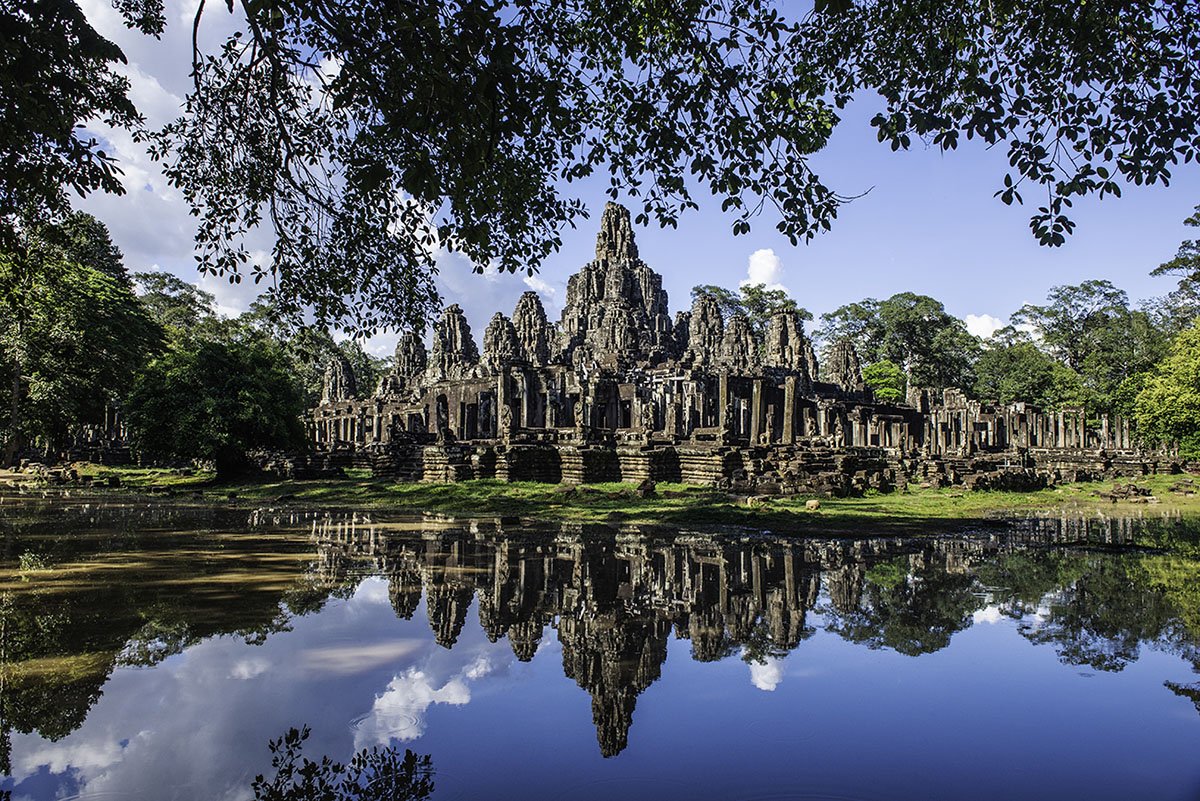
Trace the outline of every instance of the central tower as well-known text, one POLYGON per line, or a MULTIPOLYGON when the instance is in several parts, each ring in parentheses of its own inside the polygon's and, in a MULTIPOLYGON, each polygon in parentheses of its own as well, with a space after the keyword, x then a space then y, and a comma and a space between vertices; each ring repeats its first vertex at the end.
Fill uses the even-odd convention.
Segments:
POLYGON ((625 207, 609 202, 604 209, 596 244, 595 258, 569 279, 565 305, 559 326, 559 348, 566 363, 575 367, 595 366, 617 368, 661 362, 670 356, 673 341, 667 294, 662 288, 662 278, 639 258, 629 213, 625 207))

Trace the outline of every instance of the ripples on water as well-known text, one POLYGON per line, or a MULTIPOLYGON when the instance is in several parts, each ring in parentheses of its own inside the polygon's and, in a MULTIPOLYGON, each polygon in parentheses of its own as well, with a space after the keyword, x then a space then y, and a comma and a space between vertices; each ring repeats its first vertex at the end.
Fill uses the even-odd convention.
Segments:
POLYGON ((0 508, 0 769, 14 798, 250 798, 252 777, 271 770, 267 742, 292 727, 313 727, 305 752, 345 761, 358 749, 390 745, 432 755, 436 798, 711 798, 715 799, 1020 798, 1196 798, 1200 780, 1200 523, 1181 518, 1038 517, 953 536, 788 539, 761 532, 702 532, 577 525, 522 527, 488 521, 390 520, 364 515, 7 501, 0 508))

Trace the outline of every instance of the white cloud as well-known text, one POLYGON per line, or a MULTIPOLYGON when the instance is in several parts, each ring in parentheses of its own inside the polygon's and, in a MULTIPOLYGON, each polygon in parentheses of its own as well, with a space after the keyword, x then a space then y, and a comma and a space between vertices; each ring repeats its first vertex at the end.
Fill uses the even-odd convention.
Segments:
POLYGON ((310 649, 301 654, 301 664, 310 670, 322 673, 346 675, 365 672, 410 656, 421 650, 422 642, 413 638, 389 641, 366 643, 355 643, 310 649))
POLYGON ((377 745, 388 745, 391 740, 410 741, 424 734, 426 709, 435 704, 466 705, 471 699, 468 682, 483 678, 494 670, 494 665, 486 655, 482 655, 458 674, 437 688, 433 679, 423 670, 411 668, 391 681, 383 693, 377 696, 369 713, 357 721, 354 727, 354 743, 356 749, 377 745))
POLYGON ((524 284, 530 289, 541 295, 547 300, 553 301, 558 296, 558 289, 544 280, 536 276, 528 275, 522 279, 524 284))
POLYGON ((14 757, 13 766, 13 775, 19 777, 32 775, 44 766, 50 773, 64 773, 69 769, 99 773, 119 762, 123 754, 123 747, 115 739, 107 738, 89 742, 74 740, 54 743, 43 740, 30 749, 18 751, 14 757))
POLYGON ((246 658, 235 663, 230 670, 230 677, 241 680, 248 680, 264 673, 268 671, 271 664, 264 659, 256 658, 246 658))
POLYGON ((993 316, 986 314, 979 315, 969 314, 963 318, 968 332, 975 336, 985 339, 989 338, 999 329, 1005 326, 1006 322, 993 316))
POLYGON ((973 623, 980 624, 995 624, 1003 621, 1005 617, 998 607, 994 605, 990 605, 973 613, 972 618, 973 623))
POLYGON ((772 693, 783 680, 783 668, 784 660, 776 657, 767 656, 764 663, 753 661, 749 663, 749 667, 751 683, 758 689, 772 693))
POLYGON ((781 283, 783 276, 783 267, 780 259, 773 249, 758 249, 749 256, 747 268, 747 278, 740 281, 739 286, 758 285, 766 285, 766 289, 788 292, 787 288, 781 283))

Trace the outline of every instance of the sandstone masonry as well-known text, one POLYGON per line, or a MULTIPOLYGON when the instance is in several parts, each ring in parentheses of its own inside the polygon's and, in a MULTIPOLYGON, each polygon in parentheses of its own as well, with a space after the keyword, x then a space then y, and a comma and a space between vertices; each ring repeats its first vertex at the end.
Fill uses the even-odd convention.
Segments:
POLYGON ((304 466, 364 466, 401 480, 458 481, 482 478, 574 483, 608 481, 681 481, 759 493, 857 494, 871 488, 886 491, 906 483, 1018 489, 1112 475, 1141 475, 1159 470, 1158 456, 1135 448, 1126 420, 1105 418, 1089 428, 1082 411, 1043 412, 1024 404, 1000 405, 967 399, 961 392, 913 389, 903 404, 877 402, 863 382, 859 358, 850 342, 834 343, 821 368, 799 317, 787 311, 770 319, 763 342, 743 316, 724 319, 714 298, 700 295, 689 310, 671 318, 661 276, 640 260, 627 209, 608 203, 601 221, 594 260, 569 279, 565 308, 557 324, 550 324, 536 292, 524 293, 510 318, 498 311, 484 329, 481 351, 461 307, 450 305, 434 325, 430 352, 416 333, 400 337, 393 370, 368 397, 359 393, 347 363, 330 364, 320 404, 306 420, 315 451, 304 466))

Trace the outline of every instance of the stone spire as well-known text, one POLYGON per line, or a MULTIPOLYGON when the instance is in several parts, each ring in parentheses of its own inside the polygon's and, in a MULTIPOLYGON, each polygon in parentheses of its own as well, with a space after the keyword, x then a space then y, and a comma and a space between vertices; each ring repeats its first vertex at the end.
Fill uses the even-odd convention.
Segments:
POLYGON ((558 328, 558 354, 565 363, 576 367, 593 363, 609 366, 628 366, 639 363, 659 363, 671 354, 675 346, 666 292, 662 288, 662 277, 638 259, 628 210, 611 203, 606 206, 597 240, 596 259, 569 278, 563 312, 558 328))
POLYGON ((724 334, 724 323, 719 304, 713 296, 703 292, 695 298, 689 319, 688 341, 686 355, 697 367, 717 363, 724 334))
POLYGON ((426 349, 421 337, 416 332, 407 331, 400 338, 394 351, 394 372, 403 379, 410 381, 418 378, 426 371, 428 358, 426 349))
POLYGON ((806 338, 804 344, 804 357, 809 379, 814 382, 819 381, 820 377, 819 363, 811 340, 806 338))
POLYGON ((523 360, 535 366, 545 366, 549 361, 549 346, 550 334, 548 321, 541 301, 536 292, 526 291, 520 298, 514 310, 512 322, 520 347, 520 355, 523 360))
POLYGON ((760 365, 760 358, 758 342, 746 316, 741 314, 734 314, 727 323, 721 343, 720 364, 735 372, 749 374, 757 372, 760 365))
POLYGON ((844 338, 835 343, 831 348, 826 361, 825 380, 838 386, 846 392, 861 392, 866 388, 862 377, 861 364, 857 353, 851 340, 844 338))
POLYGON ((806 356, 807 341, 799 315, 793 310, 776 312, 768 322, 763 362, 765 366, 783 369, 808 375, 806 356))
POLYGON ((628 209, 616 203, 607 202, 602 216, 596 244, 596 260, 616 263, 634 261, 639 258, 628 209))
POLYGON ((340 353, 336 353, 325 371, 322 387, 322 403, 326 404, 356 399, 356 383, 352 368, 347 358, 340 353))
POLYGON ((502 367, 521 358, 520 345, 512 321, 498 311, 493 316, 486 329, 483 340, 483 352, 481 362, 487 370, 493 373, 499 372, 502 367))
POLYGON ((428 372, 429 376, 432 380, 459 379, 466 377, 479 360, 478 349, 472 337, 470 327, 460 306, 454 304, 446 308, 441 319, 433 325, 433 347, 428 372))

